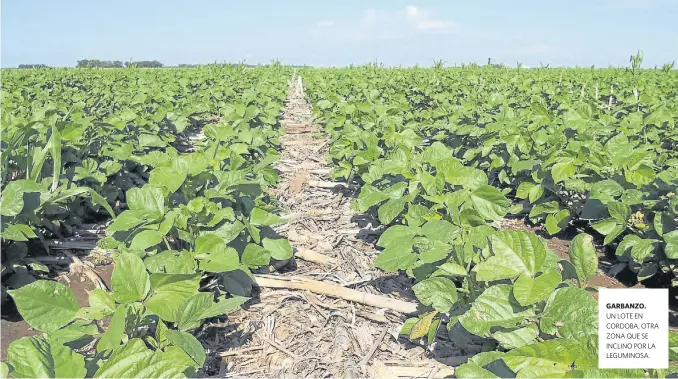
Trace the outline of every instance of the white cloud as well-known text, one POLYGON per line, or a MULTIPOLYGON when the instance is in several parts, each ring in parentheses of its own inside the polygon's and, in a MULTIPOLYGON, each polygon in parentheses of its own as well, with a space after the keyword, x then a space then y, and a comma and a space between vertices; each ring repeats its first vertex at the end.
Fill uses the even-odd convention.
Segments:
POLYGON ((441 20, 436 18, 433 12, 421 9, 415 6, 410 5, 405 8, 406 19, 412 23, 417 29, 424 30, 452 31, 456 24, 450 21, 441 20))
POLYGON ((410 5, 403 9, 394 11, 373 9, 365 10, 360 16, 353 20, 335 21, 321 21, 316 24, 312 34, 319 39, 358 41, 356 42, 368 41, 398 39, 410 37, 414 35, 427 33, 448 34, 457 32, 459 28, 457 24, 449 20, 442 19, 433 11, 420 8, 416 6, 410 5))

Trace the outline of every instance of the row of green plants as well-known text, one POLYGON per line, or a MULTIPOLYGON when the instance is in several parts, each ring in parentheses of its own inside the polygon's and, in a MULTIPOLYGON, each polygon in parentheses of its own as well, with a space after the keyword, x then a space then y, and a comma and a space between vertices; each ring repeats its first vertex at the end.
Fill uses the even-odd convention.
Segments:
POLYGON ((195 334, 207 319, 221 318, 247 301, 253 281, 252 271, 292 257, 291 244, 270 227, 283 221, 267 191, 279 179, 271 164, 278 159, 279 120, 291 71, 277 64, 265 68, 249 69, 241 66, 162 70, 78 70, 14 71, 3 77, 3 144, 2 235, 3 287, 28 325, 44 334, 11 342, 7 362, 2 363, 3 377, 194 377, 209 358, 195 334), (71 288, 50 278, 33 252, 38 240, 69 236, 84 223, 109 221, 105 237, 98 242, 99 247, 112 253, 114 267, 110 291, 98 289, 89 292, 89 307, 80 307, 71 288))
POLYGON ((617 251, 617 257, 642 279, 667 274, 673 280, 678 207, 675 192, 678 181, 675 122, 676 72, 648 71, 554 69, 520 70, 471 67, 448 69, 386 69, 370 66, 344 69, 306 69, 302 74, 315 114, 332 138, 330 154, 334 177, 362 185, 354 209, 373 214, 385 228, 376 244, 382 249, 374 264, 387 272, 404 272, 415 280, 413 293, 430 310, 406 322, 401 331, 412 339, 433 343, 445 324, 451 340, 462 350, 472 345, 482 345, 484 350, 456 370, 457 377, 665 377, 676 370, 599 370, 597 363, 597 303, 586 283, 596 274, 598 262, 594 241, 599 239, 617 251), (559 259, 539 236, 527 231, 500 231, 495 222, 514 215, 543 225, 549 234, 584 229, 571 242, 568 259, 559 259))

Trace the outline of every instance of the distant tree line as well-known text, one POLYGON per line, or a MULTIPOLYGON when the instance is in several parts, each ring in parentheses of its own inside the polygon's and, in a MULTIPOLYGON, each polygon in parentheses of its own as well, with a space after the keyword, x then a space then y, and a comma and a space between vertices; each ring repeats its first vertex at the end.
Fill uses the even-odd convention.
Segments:
POLYGON ((161 68, 165 66, 160 62, 156 60, 152 60, 154 61, 143 61, 125 62, 125 66, 128 67, 132 65, 133 67, 148 68, 161 68))
POLYGON ((77 61, 76 67, 81 68, 118 68, 129 67, 152 68, 159 68, 164 67, 162 63, 156 60, 150 61, 130 61, 126 62, 118 61, 92 60, 85 59, 77 61))
MULTIPOLYGON (((78 60, 76 66, 78 68, 122 68, 129 67, 152 68, 160 68, 165 67, 162 63, 156 60, 150 61, 130 61, 126 62, 120 61, 114 61, 90 59, 84 59, 82 60, 78 60)), ((209 63, 207 64, 179 64, 175 67, 183 68, 204 67, 219 67, 236 66, 239 64, 233 63, 209 63)), ((43 64, 21 64, 17 67, 20 69, 43 68, 51 68, 50 66, 43 64)), ((246 67, 257 67, 264 66, 267 64, 242 64, 246 67)), ((302 68, 311 67, 313 66, 301 65, 293 65, 292 68, 302 68)))
MULTIPOLYGON (((175 67, 181 68, 202 67, 234 67, 239 65, 241 63, 210 63, 206 64, 179 64, 175 67)), ((245 67, 250 67, 250 68, 267 66, 268 64, 263 63, 255 64, 251 64, 243 63, 242 65, 245 67)), ((314 66, 306 65, 293 65, 289 67, 296 68, 308 68, 314 66)))
POLYGON ((49 68, 51 67, 44 64, 21 64, 17 67, 20 69, 42 68, 49 68))

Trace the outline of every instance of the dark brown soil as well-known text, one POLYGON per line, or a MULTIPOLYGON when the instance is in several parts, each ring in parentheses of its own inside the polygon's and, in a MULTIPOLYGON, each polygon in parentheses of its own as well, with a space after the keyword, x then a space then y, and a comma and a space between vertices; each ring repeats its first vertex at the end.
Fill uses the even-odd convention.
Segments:
MULTIPOLYGON (((95 285, 84 275, 69 272, 69 273, 62 275, 61 282, 69 286, 73 291, 77 301, 81 307, 85 307, 89 306, 87 292, 96 289, 95 285), (71 283, 69 283, 62 277, 66 274, 71 283)), ((114 267, 112 263, 107 265, 100 266, 93 269, 101 278, 107 287, 110 289, 112 273, 114 267)))
POLYGON ((30 328, 27 323, 20 319, 21 318, 11 320, 3 318, 0 322, 0 329, 1 333, 0 340, 0 360, 6 361, 7 357, 7 350, 11 342, 27 336, 32 336, 41 334, 41 332, 30 328))

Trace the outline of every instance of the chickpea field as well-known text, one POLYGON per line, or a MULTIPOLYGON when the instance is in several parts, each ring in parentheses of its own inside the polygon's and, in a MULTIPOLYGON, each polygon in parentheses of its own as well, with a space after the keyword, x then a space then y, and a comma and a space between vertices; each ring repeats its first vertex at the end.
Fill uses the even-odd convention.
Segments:
MULTIPOLYGON (((598 288, 669 288, 673 309, 678 281, 678 74, 672 67, 640 70, 637 56, 628 68, 512 68, 488 66, 385 68, 374 64, 342 68, 293 68, 274 62, 267 66, 213 65, 192 68, 38 69, 2 70, 1 160, 2 296, 2 378, 254 377, 663 378, 678 373, 678 365, 663 369, 598 369, 598 288)), ((669 359, 678 362, 678 328, 670 311, 669 359)))

